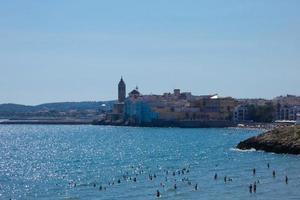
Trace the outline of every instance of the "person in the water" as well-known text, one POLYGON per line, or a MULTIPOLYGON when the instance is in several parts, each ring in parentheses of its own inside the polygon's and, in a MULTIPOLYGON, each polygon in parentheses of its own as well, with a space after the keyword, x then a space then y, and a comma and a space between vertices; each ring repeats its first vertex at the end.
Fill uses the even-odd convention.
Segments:
POLYGON ((161 195, 160 196, 160 191, 158 190, 157 189, 156 196, 158 199, 161 195))
POLYGON ((149 175, 149 179, 152 180, 153 179, 152 175, 149 175))
POLYGON ((274 179, 276 175, 276 174, 275 170, 274 169, 272 173, 273 177, 274 179))
POLYGON ((285 176, 285 183, 288 184, 288 176, 285 176))
POLYGON ((255 194, 256 192, 256 182, 254 182, 253 186, 253 190, 255 194))
POLYGON ((249 192, 252 193, 252 184, 250 184, 249 187, 249 192))
POLYGON ((198 184, 195 185, 195 190, 198 190, 198 184))
POLYGON ((177 189, 177 185, 175 183, 174 185, 174 189, 176 190, 177 189))
POLYGON ((254 177, 256 173, 256 169, 254 168, 253 168, 253 175, 254 177))
POLYGON ((227 176, 224 177, 224 181, 226 184, 227 178, 227 176))
POLYGON ((270 168, 270 164, 268 162, 267 164, 268 170, 270 168))
POLYGON ((218 176, 217 173, 215 173, 214 178, 214 180, 217 180, 218 176))

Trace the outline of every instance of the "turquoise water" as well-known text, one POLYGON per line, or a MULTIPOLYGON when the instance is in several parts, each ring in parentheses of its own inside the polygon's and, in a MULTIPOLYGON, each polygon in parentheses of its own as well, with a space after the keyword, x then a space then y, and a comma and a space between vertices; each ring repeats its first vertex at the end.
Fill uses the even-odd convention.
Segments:
POLYGON ((300 199, 300 156, 282 155, 253 151, 239 151, 233 148, 239 141, 258 134, 263 131, 230 128, 226 129, 190 129, 168 128, 141 128, 97 126, 8 125, 0 126, 0 199, 124 199, 156 199, 156 191, 159 190, 161 194, 161 199, 277 199, 300 199), (249 184, 259 180, 256 193, 249 193, 249 184), (230 177, 232 181, 224 182, 224 176, 230 177), (286 174, 290 178, 287 185, 284 180, 286 174), (276 170, 276 178, 272 177, 272 169, 276 170), (177 174, 182 168, 186 168, 185 173, 177 174), (256 168, 256 176, 252 174, 252 168, 256 168), (218 179, 214 180, 214 173, 218 173, 218 179), (150 180, 149 174, 157 177, 150 180), (188 178, 191 184, 182 180, 188 178), (193 190, 197 182, 198 190, 193 190), (270 162, 270 170, 266 167, 270 162), (174 187, 175 182, 177 186, 176 191, 174 187), (103 190, 98 190, 101 185, 103 190), (136 182, 132 181, 136 176, 136 182), (173 177, 173 172, 177 173, 173 177), (121 183, 117 183, 120 178, 121 183))

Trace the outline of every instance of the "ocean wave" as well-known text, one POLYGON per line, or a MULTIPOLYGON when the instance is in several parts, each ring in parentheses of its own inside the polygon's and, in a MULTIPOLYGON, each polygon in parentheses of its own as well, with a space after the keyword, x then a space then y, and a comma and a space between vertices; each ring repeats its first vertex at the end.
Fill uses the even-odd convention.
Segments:
POLYGON ((230 151, 245 152, 253 152, 257 150, 254 148, 244 150, 236 148, 230 148, 230 151))

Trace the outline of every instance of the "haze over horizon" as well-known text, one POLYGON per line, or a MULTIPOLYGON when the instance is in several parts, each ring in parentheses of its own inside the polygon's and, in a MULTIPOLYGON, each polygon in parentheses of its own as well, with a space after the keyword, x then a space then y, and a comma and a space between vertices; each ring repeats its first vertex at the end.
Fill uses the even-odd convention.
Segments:
POLYGON ((300 25, 300 0, 260 0, 246 1, 228 0, 215 0, 203 2, 192 0, 183 1, 173 0, 144 2, 138 0, 118 1, 61 1, 57 0, 49 1, 0 1, 0 103, 14 103, 30 105, 52 102, 113 100, 117 98, 117 84, 122 75, 127 85, 127 93, 137 85, 142 94, 160 94, 171 91, 175 88, 201 95, 217 93, 221 96, 231 96, 237 98, 265 98, 270 99, 277 96, 289 94, 300 95, 300 25))

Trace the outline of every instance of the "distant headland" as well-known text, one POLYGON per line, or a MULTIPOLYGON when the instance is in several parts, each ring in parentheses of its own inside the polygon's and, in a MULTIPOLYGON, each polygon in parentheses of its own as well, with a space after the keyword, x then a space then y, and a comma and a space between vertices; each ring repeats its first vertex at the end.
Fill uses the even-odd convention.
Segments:
POLYGON ((295 124, 300 122, 300 96, 292 95, 280 96, 270 100, 266 99, 237 99, 230 97, 221 97, 216 94, 194 95, 190 92, 183 92, 179 89, 176 89, 172 92, 167 92, 160 95, 156 94, 142 94, 137 86, 126 95, 126 84, 122 76, 117 87, 118 99, 110 101, 88 102, 68 102, 43 104, 35 106, 28 106, 13 104, 0 104, 0 124, 87 124, 106 125, 129 126, 166 127, 183 127, 187 128, 206 127, 258 126, 259 127, 263 125, 271 126, 280 124, 287 125, 295 124))

